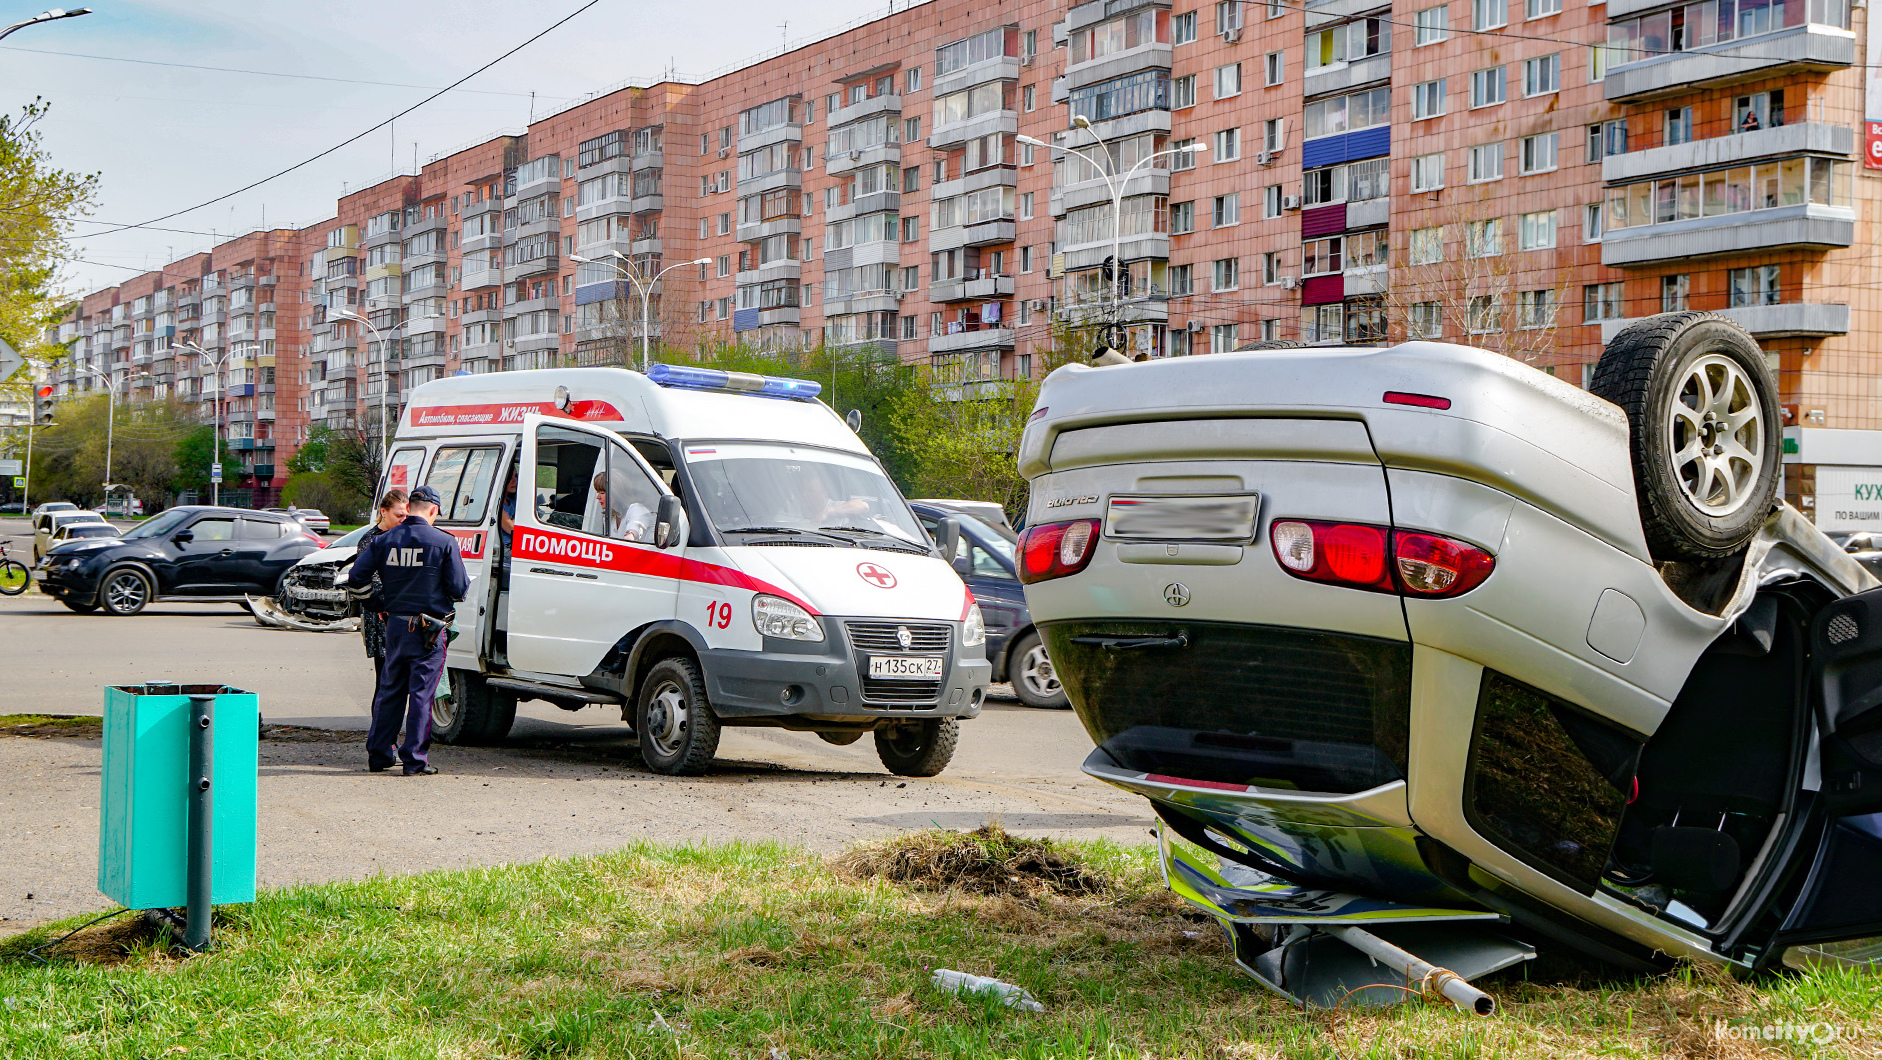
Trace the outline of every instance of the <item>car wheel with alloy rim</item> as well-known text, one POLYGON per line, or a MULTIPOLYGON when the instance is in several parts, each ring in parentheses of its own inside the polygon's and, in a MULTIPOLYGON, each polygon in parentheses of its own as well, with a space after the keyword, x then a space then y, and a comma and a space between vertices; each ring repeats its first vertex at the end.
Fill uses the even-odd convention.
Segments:
POLYGON ((1009 679, 1016 695, 1026 706, 1047 709, 1064 709, 1069 707, 1069 699, 1036 631, 1030 631, 1018 640, 1008 652, 1009 679))
POLYGON ((99 595, 100 604, 107 613, 116 616, 125 617, 140 614, 154 594, 151 578, 140 569, 126 566, 113 569, 107 572, 100 584, 99 595))

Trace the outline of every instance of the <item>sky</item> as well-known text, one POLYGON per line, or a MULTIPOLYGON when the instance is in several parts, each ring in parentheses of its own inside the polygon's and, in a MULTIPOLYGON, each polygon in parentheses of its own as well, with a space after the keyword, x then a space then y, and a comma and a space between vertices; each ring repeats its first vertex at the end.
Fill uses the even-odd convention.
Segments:
MULTIPOLYGON (((415 2, 411 0, 143 0, 93 0, 93 14, 23 28, 0 43, 0 106, 13 113, 39 95, 53 108, 41 127, 55 166, 102 177, 93 221, 132 226, 244 186, 365 131, 583 7, 589 0, 415 2), (231 73, 154 64, 184 64, 248 71, 231 73)), ((888 14, 891 0, 599 0, 563 26, 403 119, 304 168, 228 200, 158 223, 164 228, 110 232, 104 223, 79 223, 74 243, 77 258, 61 279, 69 294, 94 291, 256 227, 300 227, 331 217, 338 196, 389 177, 445 153, 522 127, 591 93, 634 79, 658 80, 669 68, 690 81, 822 36, 852 22, 888 14)), ((0 25, 20 21, 45 10, 45 0, 0 0, 0 25)))

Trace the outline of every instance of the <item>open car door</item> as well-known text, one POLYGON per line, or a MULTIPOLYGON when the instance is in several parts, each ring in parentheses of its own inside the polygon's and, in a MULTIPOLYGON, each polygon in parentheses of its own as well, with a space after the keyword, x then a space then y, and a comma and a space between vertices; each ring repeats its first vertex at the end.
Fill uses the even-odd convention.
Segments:
POLYGON ((1803 882, 1767 954, 1797 967, 1815 962, 1882 964, 1882 588, 1835 600, 1820 610, 1813 622, 1808 693, 1812 698, 1820 737, 1820 831, 1794 854, 1803 882))

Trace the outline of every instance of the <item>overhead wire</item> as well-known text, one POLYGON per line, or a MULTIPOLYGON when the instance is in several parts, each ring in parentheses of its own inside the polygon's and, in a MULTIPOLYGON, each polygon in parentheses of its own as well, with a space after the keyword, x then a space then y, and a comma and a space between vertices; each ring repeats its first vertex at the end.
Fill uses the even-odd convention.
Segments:
MULTIPOLYGON (((436 89, 432 86, 275 71, 254 70, 62 51, 14 46, 0 46, 0 50, 73 58, 126 63, 170 68, 277 78, 311 80, 345 84, 416 89, 436 89)), ((525 98, 538 96, 545 99, 567 100, 579 97, 552 96, 537 93, 455 88, 446 91, 525 98)))
POLYGON ((124 226, 92 235, 86 238, 97 238, 133 228, 151 225, 224 201, 291 173, 358 141, 433 101, 537 41, 596 5, 601 0, 587 0, 579 8, 537 33, 442 88, 363 131, 313 155, 265 177, 197 204, 152 218, 138 225, 124 226))

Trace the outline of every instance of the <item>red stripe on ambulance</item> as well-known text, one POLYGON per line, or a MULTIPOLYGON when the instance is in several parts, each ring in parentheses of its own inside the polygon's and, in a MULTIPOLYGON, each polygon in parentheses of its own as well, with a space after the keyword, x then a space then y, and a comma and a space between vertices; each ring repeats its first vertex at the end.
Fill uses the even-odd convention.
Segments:
POLYGON ((776 586, 729 567, 683 558, 664 551, 519 527, 515 531, 514 555, 519 559, 542 560, 704 584, 719 585, 777 596, 797 605, 813 615, 822 613, 807 602, 776 586))
POLYGON ((498 424, 520 424, 524 416, 531 414, 582 421, 615 422, 624 420, 622 414, 608 402, 596 400, 572 401, 565 412, 550 402, 532 402, 428 406, 414 406, 409 411, 411 427, 472 426, 498 424))

